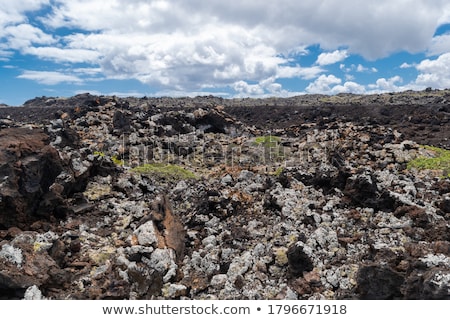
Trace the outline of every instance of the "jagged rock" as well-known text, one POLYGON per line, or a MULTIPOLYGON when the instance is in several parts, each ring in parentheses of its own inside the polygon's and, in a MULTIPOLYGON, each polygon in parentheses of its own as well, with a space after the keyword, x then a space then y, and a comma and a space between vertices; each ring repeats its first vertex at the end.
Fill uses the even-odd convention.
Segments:
POLYGON ((450 213, 450 197, 445 197, 439 204, 439 208, 445 213, 450 213))
POLYGON ((434 268, 424 273, 420 272, 414 272, 408 277, 403 289, 406 299, 424 299, 428 300, 433 299, 449 299, 450 293, 450 274, 448 268, 434 268))
POLYGON ((448 296, 450 240, 448 202, 450 185, 441 173, 409 169, 406 163, 415 156, 428 154, 418 143, 449 147, 448 134, 450 126, 449 110, 439 99, 450 100, 449 92, 433 92, 370 96, 342 95, 328 97, 318 95, 276 99, 224 99, 212 97, 182 98, 124 98, 84 95, 68 98, 38 98, 28 102, 24 108, 0 108, 0 118, 9 120, 0 123, 0 213, 0 273, 0 298, 44 297, 50 299, 391 299, 444 299, 448 296), (168 179, 152 169, 185 170, 192 173, 168 179), (255 142, 268 141, 267 136, 277 137, 276 147, 255 142))
POLYGON ((113 125, 114 129, 116 129, 127 132, 130 130, 131 123, 129 117, 123 112, 119 110, 116 110, 113 116, 113 125))
POLYGON ((0 179, 1 183, 0 196, 0 226, 6 227, 15 226, 25 228, 38 219, 37 215, 50 217, 53 216, 65 216, 67 207, 63 200, 49 189, 63 168, 57 150, 48 145, 48 136, 40 130, 36 129, 15 128, 0 131, 0 179))
POLYGON ((378 182, 375 176, 370 172, 364 172, 348 178, 345 187, 343 191, 345 195, 349 197, 356 205, 360 206, 373 208, 376 210, 393 209, 395 205, 395 200, 386 192, 379 190, 378 182))
POLYGON ((137 228, 134 232, 137 238, 138 244, 144 246, 148 246, 157 245, 158 241, 158 237, 157 232, 155 229, 153 221, 148 221, 137 228))
POLYGON ((26 289, 24 296, 24 300, 42 300, 43 298, 42 293, 36 285, 34 285, 26 289))
MULTIPOLYGON (((0 253, 0 260, 3 266, 0 272, 0 291, 13 291, 24 294, 26 289, 33 286, 42 287, 54 281, 55 271, 59 269, 54 260, 50 257, 46 251, 35 251, 36 247, 34 244, 36 240, 36 233, 29 233, 27 234, 22 234, 15 238, 11 244, 4 244, 0 253)), ((25 296, 20 296, 16 298, 22 298, 25 296)))
POLYGON ((301 276, 304 272, 308 272, 313 270, 314 266, 312 261, 310 257, 305 253, 302 246, 297 244, 290 247, 287 252, 287 257, 290 271, 294 277, 301 276))
POLYGON ((374 300, 379 299, 389 299, 400 298, 402 297, 401 288, 405 280, 404 276, 385 266, 373 265, 369 265, 367 266, 362 266, 358 271, 357 279, 358 285, 357 290, 361 298, 374 300))

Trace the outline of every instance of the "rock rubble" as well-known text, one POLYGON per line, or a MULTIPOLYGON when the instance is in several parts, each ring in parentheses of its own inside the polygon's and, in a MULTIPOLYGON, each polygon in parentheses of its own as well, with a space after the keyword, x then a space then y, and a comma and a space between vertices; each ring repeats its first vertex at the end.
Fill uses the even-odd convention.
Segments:
MULTIPOLYGON (((448 299, 450 295, 450 182, 446 172, 406 168, 409 161, 430 152, 421 145, 423 135, 414 136, 410 133, 427 122, 380 123, 375 116, 358 120, 348 107, 365 109, 365 100, 341 94, 325 104, 323 96, 296 99, 229 100, 213 97, 195 98, 123 98, 82 95, 70 99, 38 98, 27 102, 25 108, 43 110, 39 118, 28 119, 19 109, 1 108, 0 119, 0 297, 11 299, 448 299), (280 112, 269 120, 264 117, 276 111, 280 112), (345 104, 340 111, 334 104, 345 104)), ((426 104, 438 103, 445 117, 439 118, 439 128, 448 126, 446 93, 424 92, 426 104)), ((402 96, 378 96, 386 104, 372 110, 372 114, 388 112, 409 102, 406 93, 402 96)), ((448 147, 448 131, 435 131, 427 143, 448 147)))

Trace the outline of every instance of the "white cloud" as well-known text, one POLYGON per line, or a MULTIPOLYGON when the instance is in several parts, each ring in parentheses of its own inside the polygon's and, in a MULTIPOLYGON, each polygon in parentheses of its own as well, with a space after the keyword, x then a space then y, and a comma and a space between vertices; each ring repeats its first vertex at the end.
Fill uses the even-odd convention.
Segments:
POLYGON ((332 92, 331 88, 335 85, 339 84, 343 81, 342 80, 333 75, 329 74, 331 75, 323 75, 319 76, 316 80, 308 85, 306 89, 306 92, 313 94, 320 93, 331 94, 332 92))
POLYGON ((414 66, 414 64, 410 64, 405 62, 401 64, 400 67, 402 69, 413 68, 414 66))
POLYGON ((416 67, 419 73, 415 82, 416 85, 424 87, 430 87, 442 89, 445 88, 450 88, 450 53, 444 53, 434 60, 427 59, 420 62, 416 67))
POLYGON ((264 94, 264 90, 260 84, 248 84, 247 82, 240 80, 242 81, 238 81, 233 85, 233 89, 239 94, 237 95, 252 96, 259 96, 264 94))
POLYGON ((399 91, 403 90, 403 88, 398 86, 398 84, 402 83, 403 79, 399 76, 395 76, 388 79, 384 78, 379 78, 376 82, 375 84, 369 84, 368 86, 372 91, 373 92, 392 92, 399 91))
POLYGON ((100 57, 98 52, 93 50, 81 49, 76 49, 66 48, 64 49, 56 47, 28 47, 23 49, 23 53, 27 54, 34 55, 44 60, 52 60, 58 62, 81 63, 91 63, 98 62, 100 57))
POLYGON ((345 80, 349 81, 353 81, 355 78, 355 76, 350 74, 345 74, 345 80))
POLYGON ((5 49, 2 49, 0 44, 0 61, 8 61, 9 59, 13 54, 13 52, 9 50, 5 49))
POLYGON ((54 37, 45 33, 40 29, 33 26, 29 24, 18 24, 20 25, 10 26, 4 28, 3 33, 6 38, 8 38, 8 45, 9 49, 23 49, 28 47, 33 44, 44 45, 55 43, 54 37))
POLYGON ((307 93, 316 94, 333 94, 346 93, 363 94, 389 92, 402 91, 409 89, 417 89, 417 86, 413 84, 409 84, 405 86, 399 86, 404 80, 399 76, 395 76, 388 79, 384 78, 380 78, 374 83, 366 85, 368 86, 349 80, 342 84, 341 79, 331 74, 329 75, 322 75, 313 82, 309 84, 306 90, 307 93))
POLYGON ((22 73, 18 78, 23 79, 32 80, 42 84, 49 85, 54 85, 62 83, 80 84, 83 82, 79 77, 58 72, 54 71, 34 71, 30 70, 22 73))
MULTIPOLYGON (((164 91, 194 92, 208 88, 233 87, 239 92, 285 93, 276 80, 282 78, 318 79, 310 85, 309 90, 333 90, 359 90, 351 80, 343 84, 341 79, 318 75, 325 71, 320 67, 344 61, 350 54, 359 54, 368 59, 376 59, 397 51, 419 52, 427 48, 431 51, 443 50, 445 39, 435 38, 435 44, 430 46, 430 40, 438 24, 447 19, 450 6, 448 0, 381 0, 368 3, 354 0, 328 1, 306 0, 302 1, 290 0, 269 1, 247 0, 234 4, 220 0, 152 0, 113 0, 34 0, 12 1, 0 0, 0 43, 7 43, 8 47, 0 45, 0 56, 6 57, 11 47, 20 49, 23 53, 59 63, 86 63, 102 69, 103 76, 116 79, 135 79, 164 91), (317 45, 328 52, 320 54, 313 66, 300 66, 291 60, 309 53, 307 47, 317 45), (32 18, 46 26, 41 29, 27 19, 26 13, 51 5, 46 16, 32 18), (68 36, 56 36, 61 27, 68 36), (265 79, 272 79, 271 85, 264 84, 265 79)), ((366 72, 376 72, 376 68, 360 67, 366 72)))
POLYGON ((344 64, 340 64, 340 68, 343 72, 348 73, 352 72, 369 73, 377 73, 378 71, 378 69, 374 67, 366 67, 361 64, 355 65, 356 64, 352 64, 348 67, 344 64))
POLYGON ((283 91, 281 84, 275 82, 275 78, 273 77, 262 80, 255 84, 250 84, 245 81, 238 81, 233 84, 233 89, 237 92, 237 96, 248 97, 253 97, 276 96, 282 96, 288 94, 284 89, 283 91))
POLYGON ((353 81, 346 81, 343 85, 341 79, 335 76, 330 74, 331 75, 322 75, 313 82, 308 85, 306 92, 313 94, 330 94, 349 93, 362 94, 366 92, 366 90, 364 86, 353 81))
POLYGON ((356 71, 359 72, 363 72, 368 71, 368 68, 365 67, 360 64, 358 64, 357 68, 356 66, 356 71))
POLYGON ((444 35, 435 36, 431 41, 431 43, 427 51, 428 55, 432 56, 435 55, 439 55, 448 52, 450 52, 450 34, 442 34, 444 35))
POLYGON ((303 79, 308 80, 315 78, 319 75, 325 71, 325 70, 320 67, 316 66, 308 67, 301 67, 297 65, 297 66, 294 67, 290 66, 279 66, 276 74, 277 78, 293 78, 298 77, 303 79))
POLYGON ((335 51, 328 53, 320 53, 318 57, 316 63, 317 64, 321 66, 334 64, 338 62, 340 62, 344 60, 348 57, 348 54, 346 50, 335 50, 335 51))
POLYGON ((331 93, 335 94, 342 93, 343 93, 364 94, 366 91, 365 87, 362 85, 352 81, 347 81, 342 85, 338 85, 334 86, 331 90, 331 93))
MULTIPOLYGON (((24 12, 38 10, 43 6, 49 4, 49 0, 26 0, 14 1, 2 0, 0 3, 0 27, 3 27, 11 24, 20 23, 26 21, 26 17, 24 16, 24 12)), ((0 37, 1 35, 1 31, 2 28, 0 30, 0 37)))
POLYGON ((102 73, 102 69, 100 68, 77 68, 73 69, 74 74, 75 73, 87 75, 93 76, 98 75, 102 73))

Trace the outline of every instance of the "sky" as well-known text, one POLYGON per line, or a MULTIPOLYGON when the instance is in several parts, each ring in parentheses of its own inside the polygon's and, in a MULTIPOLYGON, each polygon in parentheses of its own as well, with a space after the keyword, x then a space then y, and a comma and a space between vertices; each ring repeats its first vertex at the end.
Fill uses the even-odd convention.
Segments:
POLYGON ((306 94, 330 94, 347 93, 366 94, 414 90, 450 88, 450 1, 446 0, 270 0, 52 0, 0 0, 0 104, 19 105, 34 97, 67 97, 86 92, 98 95, 137 96, 192 96, 217 95, 225 98, 246 97, 285 97, 306 94))

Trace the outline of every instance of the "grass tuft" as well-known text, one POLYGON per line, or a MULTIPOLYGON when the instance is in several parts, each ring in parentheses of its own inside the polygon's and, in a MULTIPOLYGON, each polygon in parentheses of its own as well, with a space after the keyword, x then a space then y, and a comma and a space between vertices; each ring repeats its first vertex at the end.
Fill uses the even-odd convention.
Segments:
POLYGON ((132 168, 131 171, 145 175, 153 175, 163 179, 175 181, 193 179, 197 179, 196 175, 192 172, 180 166, 171 164, 153 163, 150 164, 146 164, 132 168))

